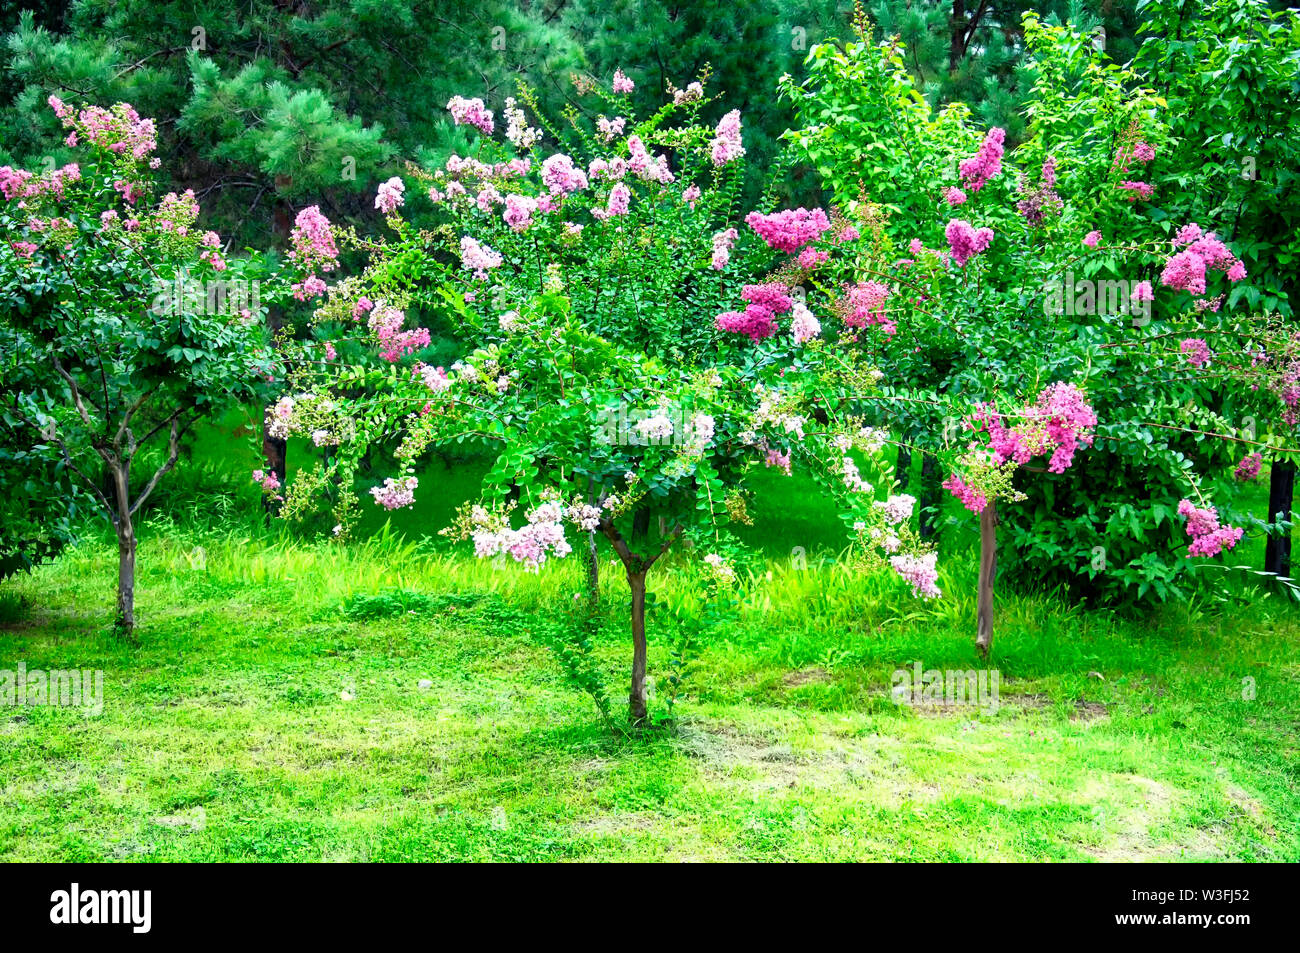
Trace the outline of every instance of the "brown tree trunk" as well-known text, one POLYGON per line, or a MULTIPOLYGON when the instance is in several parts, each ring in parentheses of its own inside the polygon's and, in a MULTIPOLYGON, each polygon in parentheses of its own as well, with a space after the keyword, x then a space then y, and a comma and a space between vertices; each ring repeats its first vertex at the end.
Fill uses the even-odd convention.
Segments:
MULTIPOLYGON (((1295 466, 1293 462, 1279 458, 1270 466, 1270 488, 1267 520, 1271 522, 1280 517, 1289 521, 1292 513, 1295 466)), ((1291 577, 1291 544, 1290 531, 1268 535, 1266 541, 1264 571, 1286 577, 1291 577)))
POLYGON ((964 0, 953 0, 950 27, 949 74, 956 74, 965 51, 964 37, 966 26, 965 5, 964 0))
POLYGON ((135 538, 131 510, 129 486, 129 463, 112 466, 111 470, 114 498, 117 510, 113 520, 119 544, 119 560, 116 628, 130 635, 135 625, 134 612, 135 565, 137 543, 135 538))
POLYGON ((588 605, 591 610, 596 610, 599 605, 599 559, 596 534, 594 530, 588 532, 588 540, 585 555, 588 586, 588 605))
POLYGON ((135 625, 134 604, 136 541, 132 527, 128 525, 125 530, 119 530, 118 536, 119 546, 119 563, 116 627, 127 633, 131 633, 135 625))
POLYGON ((629 569, 627 574, 631 595, 631 625, 634 648, 629 705, 629 717, 633 725, 640 725, 647 718, 647 705, 645 681, 647 664, 647 647, 645 625, 646 575, 644 571, 634 572, 629 569))
POLYGON ((987 658, 993 637, 993 604, 996 567, 996 504, 990 501, 980 515, 980 564, 977 603, 978 631, 976 645, 983 657, 987 658))

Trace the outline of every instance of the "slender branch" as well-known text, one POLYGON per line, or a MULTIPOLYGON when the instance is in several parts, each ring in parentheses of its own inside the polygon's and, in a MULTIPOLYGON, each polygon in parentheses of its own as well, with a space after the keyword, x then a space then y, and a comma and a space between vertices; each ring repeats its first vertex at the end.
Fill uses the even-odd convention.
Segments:
POLYGON ((169 441, 169 453, 167 461, 157 469, 129 509, 128 516, 133 516, 147 499, 163 476, 175 466, 179 455, 179 437, 185 431, 179 426, 179 413, 171 418, 169 441))

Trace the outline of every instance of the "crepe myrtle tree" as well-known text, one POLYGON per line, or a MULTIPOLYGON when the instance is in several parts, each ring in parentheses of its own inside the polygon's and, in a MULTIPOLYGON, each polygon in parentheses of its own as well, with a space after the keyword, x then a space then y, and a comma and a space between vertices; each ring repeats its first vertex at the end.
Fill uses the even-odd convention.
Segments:
POLYGON ((466 502, 446 535, 471 542, 479 557, 508 556, 532 571, 573 549, 567 532, 599 531, 618 554, 629 590, 632 657, 629 714, 634 725, 646 722, 646 609, 649 572, 683 539, 701 556, 700 569, 714 586, 731 587, 744 552, 728 525, 747 521, 748 477, 766 462, 806 465, 841 501, 861 563, 890 564, 922 595, 937 596, 935 559, 909 530, 910 500, 890 496, 880 504, 869 476, 887 489, 892 475, 878 435, 847 420, 817 422, 818 396, 828 381, 822 368, 791 369, 776 352, 739 363, 719 362, 707 367, 674 366, 603 339, 581 325, 561 287, 524 302, 510 331, 474 348, 448 370, 417 363, 400 369, 339 367, 310 381, 304 376, 284 418, 289 432, 308 434, 319 443, 337 445, 329 466, 290 485, 283 511, 297 513, 328 477, 344 488, 336 530, 342 536, 359 501, 347 492, 367 448, 395 444, 395 474, 369 490, 375 504, 394 511, 415 502, 418 463, 432 446, 470 442, 495 449, 497 460, 483 480, 479 499, 466 502), (666 516, 667 533, 649 549, 630 540, 635 515, 648 508, 666 516))
MULTIPOLYGON (((296 362, 290 390, 272 411, 277 428, 332 449, 327 459, 285 488, 284 516, 294 518, 331 496, 337 536, 345 536, 361 503, 352 485, 371 447, 395 447, 395 473, 368 490, 374 504, 394 511, 411 505, 418 490, 418 462, 431 447, 465 442, 493 449, 497 457, 475 500, 467 500, 446 535, 472 542, 479 557, 511 557, 530 571, 571 552, 569 533, 601 533, 620 559, 630 596, 631 671, 628 717, 635 726, 648 722, 646 601, 651 570, 665 564, 685 568, 675 549, 688 543, 697 567, 716 591, 735 585, 747 554, 728 526, 748 522, 749 479, 758 467, 805 468, 839 499, 857 565, 892 569, 922 597, 938 597, 936 554, 910 530, 913 500, 895 493, 881 433, 862 424, 859 397, 874 387, 879 375, 820 334, 820 324, 793 286, 779 277, 749 285, 739 267, 741 231, 727 224, 729 166, 742 154, 740 113, 730 113, 715 127, 664 128, 667 115, 703 95, 689 88, 636 131, 603 115, 595 133, 574 133, 600 151, 583 169, 568 153, 530 154, 539 137, 517 104, 507 106, 507 139, 521 154, 452 161, 424 182, 448 224, 436 232, 412 228, 397 211, 408 201, 404 179, 382 184, 375 198, 394 234, 384 239, 337 233, 316 209, 304 209, 295 233, 296 293, 319 296, 318 327, 333 337, 296 362), (464 344, 463 357, 446 369, 420 359, 431 335, 419 320, 449 321, 464 344), (333 270, 340 235, 367 255, 366 267, 327 286, 318 273, 333 270), (663 537, 652 545, 633 530, 652 511, 664 517, 663 537), (677 174, 657 145, 677 152, 677 174)), ((495 122, 485 103, 457 98, 449 104, 454 117, 489 134, 495 122)), ((608 95, 625 94, 632 80, 618 72, 608 95)))
MULTIPOLYGON (((834 309, 860 324, 859 357, 885 373, 876 424, 898 419, 897 407, 920 424, 907 428, 920 450, 945 461, 947 490, 980 519, 981 569, 977 647, 987 653, 992 641, 993 584, 999 560, 1024 580, 1104 601, 1181 598, 1192 574, 1241 540, 1247 520, 1230 488, 1264 448, 1284 453, 1297 402, 1293 339, 1268 319, 1230 309, 1249 284, 1246 263, 1220 235, 1193 220, 1167 221, 1151 205, 1165 194, 1198 186, 1200 172, 1178 160, 1165 102, 1135 73, 1114 66, 1076 34, 1026 15, 1024 23, 1035 78, 1023 145, 1010 152, 1003 129, 978 130, 960 107, 931 111, 900 64, 905 53, 895 39, 876 44, 864 31, 843 47, 826 44, 811 50, 809 79, 785 86, 801 118, 792 140, 825 174, 838 199, 866 229, 852 282, 844 285, 834 309), (852 122, 859 104, 869 101, 878 123, 852 122)), ((833 295, 844 276, 817 264, 833 245, 829 235, 804 234, 781 249, 814 268, 804 281, 833 295)), ((1249 521, 1268 533, 1283 527, 1249 521)))
POLYGON ((116 622, 123 631, 133 630, 138 515, 154 489, 179 460, 182 436, 200 419, 253 394, 271 374, 264 333, 258 327, 256 284, 225 260, 220 237, 196 227, 199 209, 192 193, 153 196, 155 126, 128 105, 75 109, 52 96, 49 104, 68 131, 67 144, 82 151, 84 161, 40 172, 0 167, 1 216, 6 237, 0 249, 0 296, 20 345, 18 358, 53 402, 21 401, 14 404, 41 445, 56 448, 62 463, 92 497, 115 529, 119 550, 116 622), (133 469, 144 464, 146 476, 137 481, 133 469))

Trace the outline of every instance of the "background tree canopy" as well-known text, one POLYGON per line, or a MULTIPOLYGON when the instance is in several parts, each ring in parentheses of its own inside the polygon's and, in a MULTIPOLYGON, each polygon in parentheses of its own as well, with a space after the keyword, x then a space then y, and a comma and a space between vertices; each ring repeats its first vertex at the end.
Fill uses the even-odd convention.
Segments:
MULTIPOLYGON (((609 77, 617 67, 658 82, 642 82, 633 96, 639 110, 656 101, 668 82, 683 87, 707 68, 746 117, 746 145, 754 159, 745 192, 758 196, 792 115, 774 94, 771 77, 802 72, 806 51, 819 41, 846 34, 854 6, 846 0, 758 0, 748 3, 605 0, 457 3, 436 0, 251 0, 232 18, 227 4, 197 0, 77 0, 69 4, 4 1, 0 6, 3 61, 0 162, 31 167, 63 164, 70 156, 55 125, 39 107, 50 93, 101 104, 127 100, 161 123, 161 155, 177 186, 194 189, 220 230, 241 245, 262 245, 269 232, 287 236, 291 206, 320 204, 336 218, 349 219, 369 211, 365 195, 408 160, 435 163, 470 143, 448 120, 444 104, 457 93, 498 104, 522 82, 533 87, 548 114, 569 104, 568 79, 574 71, 609 77)), ((908 67, 933 104, 965 100, 985 124, 1005 126, 1013 143, 1022 132, 1016 114, 1028 89, 1019 17, 1027 8, 1103 31, 1112 59, 1124 63, 1135 51, 1136 0, 878 0, 866 9, 881 34, 899 34, 909 51, 908 67)), ((783 198, 812 201, 819 186, 798 168, 782 186, 783 198)))

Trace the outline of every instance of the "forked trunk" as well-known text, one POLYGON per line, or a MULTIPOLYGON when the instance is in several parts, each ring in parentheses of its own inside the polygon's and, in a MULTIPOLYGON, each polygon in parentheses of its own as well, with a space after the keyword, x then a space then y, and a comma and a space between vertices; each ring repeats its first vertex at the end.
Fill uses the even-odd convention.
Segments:
POLYGON ((977 604, 978 630, 976 645, 983 657, 988 657, 993 635, 993 604, 996 567, 996 504, 990 501, 980 515, 980 563, 977 604))
POLYGON ((647 650, 645 623, 646 589, 646 575, 645 571, 635 572, 628 570, 628 581, 631 592, 631 625, 634 649, 629 704, 629 718, 633 725, 639 725, 645 721, 647 716, 646 684, 647 650))

